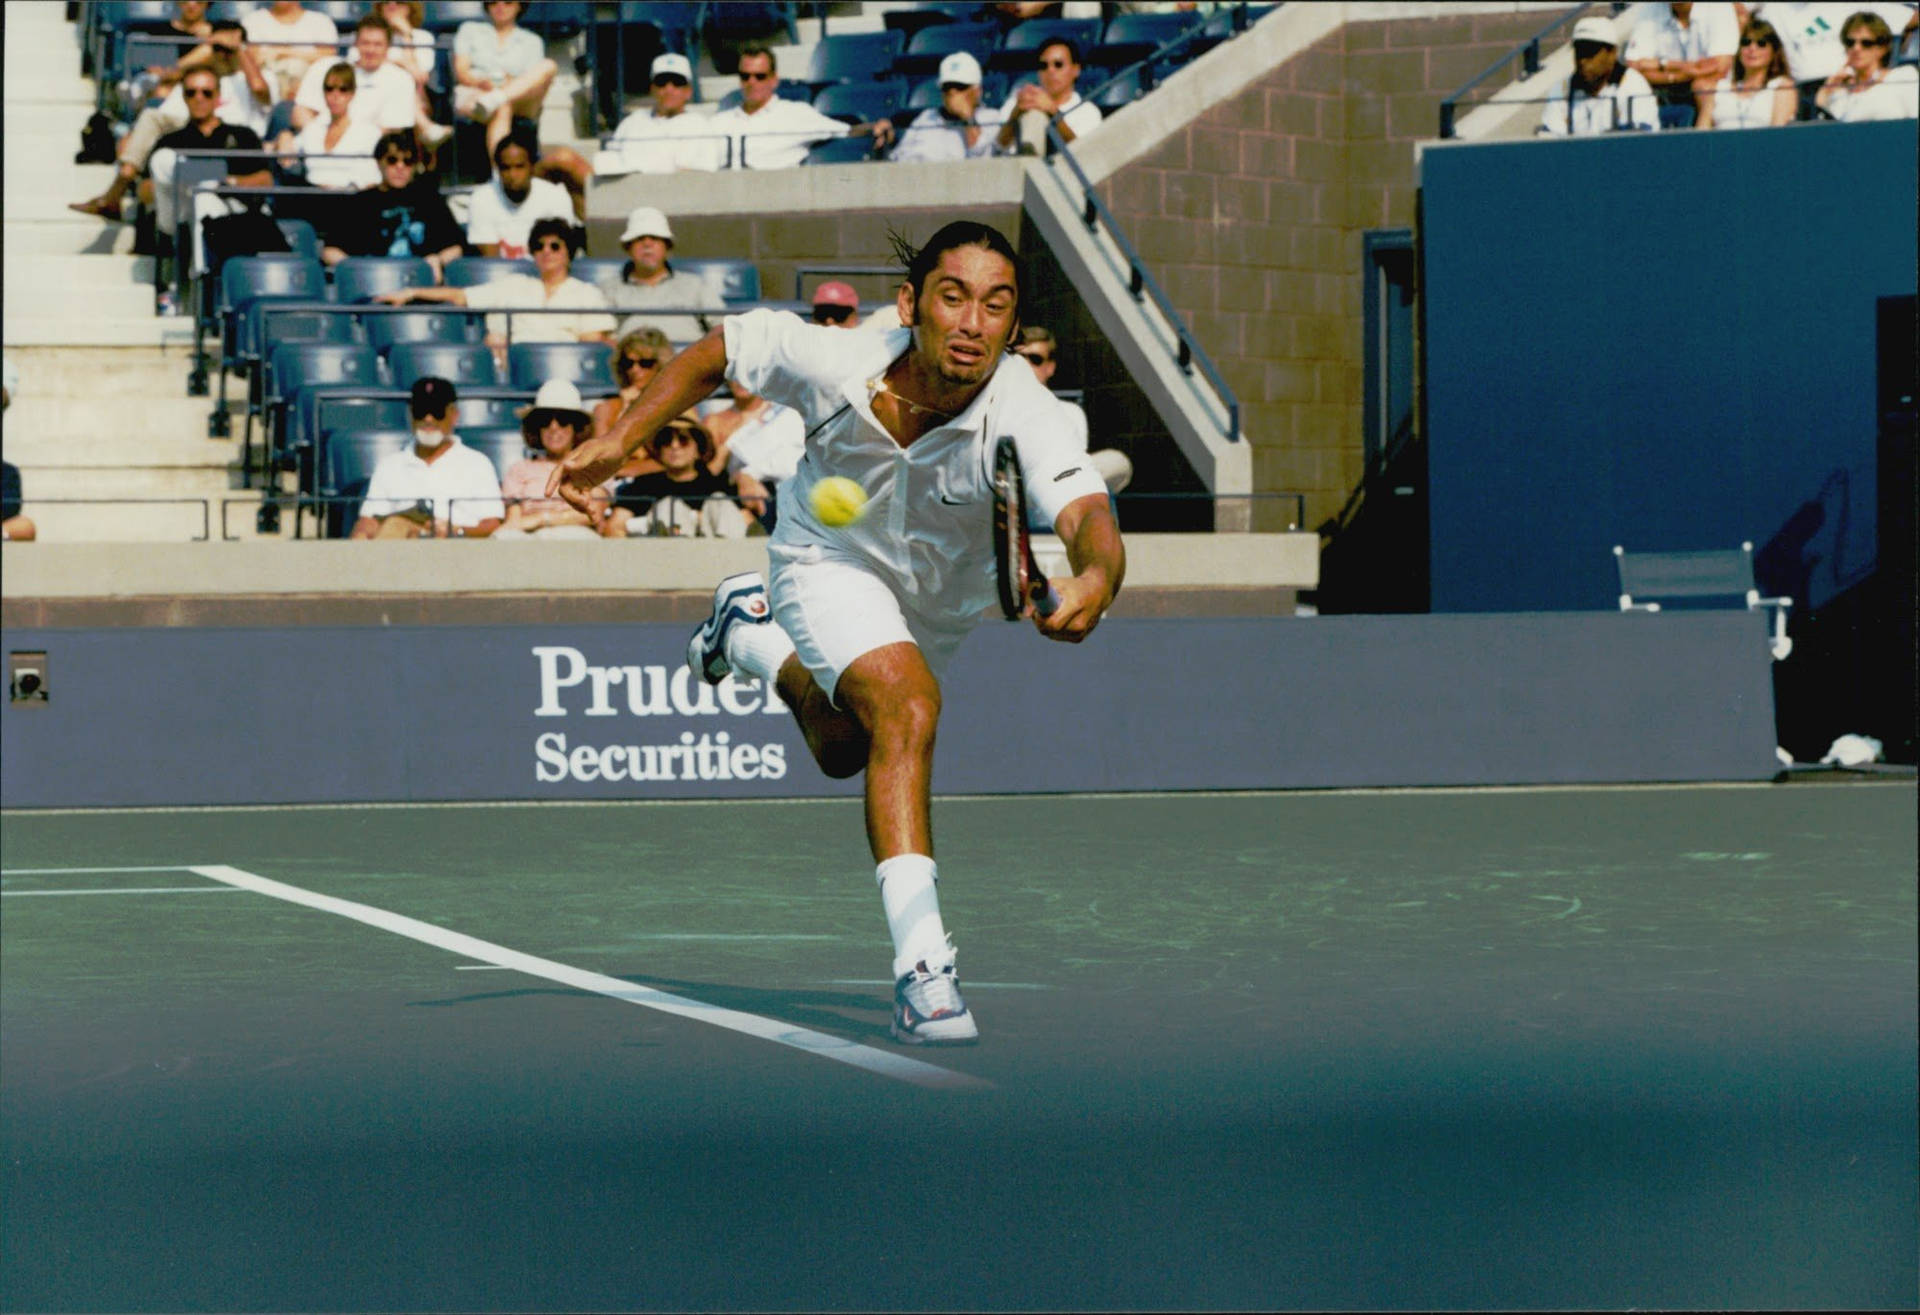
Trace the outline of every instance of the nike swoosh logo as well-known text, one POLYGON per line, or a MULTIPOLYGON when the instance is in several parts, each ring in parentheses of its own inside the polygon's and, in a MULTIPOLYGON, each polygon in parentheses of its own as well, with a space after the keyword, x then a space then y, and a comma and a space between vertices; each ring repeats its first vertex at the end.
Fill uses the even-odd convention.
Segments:
POLYGON ((1079 473, 1081 467, 1072 467, 1056 476, 1053 482, 1059 482, 1075 474, 1079 473))
POLYGON ((963 506, 970 505, 969 500, 952 498, 942 493, 941 500, 943 504, 951 506, 963 506))

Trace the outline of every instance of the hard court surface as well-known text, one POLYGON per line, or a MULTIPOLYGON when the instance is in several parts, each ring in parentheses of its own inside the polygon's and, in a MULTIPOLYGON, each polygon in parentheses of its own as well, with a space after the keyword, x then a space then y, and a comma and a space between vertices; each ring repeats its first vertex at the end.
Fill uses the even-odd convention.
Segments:
POLYGON ((887 943, 856 802, 7 814, 0 964, 0 1302, 7 1310, 1906 1307, 1917 1303, 1915 789, 1910 780, 1727 788, 957 799, 936 804, 944 909, 983 1042, 966 1050, 906 1051, 888 1042, 887 943))

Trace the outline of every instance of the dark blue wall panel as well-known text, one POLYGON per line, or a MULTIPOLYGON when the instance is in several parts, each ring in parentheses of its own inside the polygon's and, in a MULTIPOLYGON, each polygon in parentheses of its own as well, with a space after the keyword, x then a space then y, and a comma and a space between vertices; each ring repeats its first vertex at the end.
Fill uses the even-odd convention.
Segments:
POLYGON ((1764 131, 1676 133, 1446 147, 1427 151, 1421 164, 1433 610, 1445 612, 1613 607, 1617 592, 1610 547, 1671 550, 1755 544, 1773 584, 1815 607, 1873 570, 1876 299, 1916 290, 1916 127, 1906 123, 1806 124, 1764 131))

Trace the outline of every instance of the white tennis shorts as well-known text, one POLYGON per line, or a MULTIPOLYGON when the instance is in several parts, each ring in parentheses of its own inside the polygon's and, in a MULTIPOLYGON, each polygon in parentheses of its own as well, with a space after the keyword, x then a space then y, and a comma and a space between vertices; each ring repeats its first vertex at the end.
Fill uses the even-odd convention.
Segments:
POLYGON ((843 672, 859 657, 883 646, 903 642, 916 644, 936 678, 941 677, 954 651, 973 627, 974 617, 957 624, 951 617, 929 618, 906 606, 885 579, 860 558, 814 546, 771 555, 770 599, 774 617, 795 644, 797 655, 831 699, 843 672))

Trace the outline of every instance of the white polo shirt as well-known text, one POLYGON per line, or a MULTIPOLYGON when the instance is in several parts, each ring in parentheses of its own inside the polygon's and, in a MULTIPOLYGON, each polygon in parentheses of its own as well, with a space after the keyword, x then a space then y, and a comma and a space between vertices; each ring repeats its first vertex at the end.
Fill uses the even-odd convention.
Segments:
POLYGON ((802 562, 823 547, 858 556, 888 583, 899 598, 924 616, 967 624, 996 602, 991 531, 991 469, 994 446, 1001 436, 1013 436, 1023 465, 1030 502, 1049 525, 1075 499, 1107 491, 1063 417, 1059 404, 1022 360, 1004 357, 967 410, 902 448, 873 415, 868 384, 911 347, 911 329, 868 334, 809 324, 792 312, 760 309, 722 319, 728 376, 752 392, 798 410, 808 429, 805 452, 793 477, 782 485, 781 514, 768 548, 774 558, 802 562), (838 529, 821 524, 810 509, 813 484, 830 474, 854 479, 869 493, 869 508, 859 520, 838 529))
POLYGON ((310 65, 293 99, 296 105, 323 116, 327 113, 322 89, 328 71, 342 63, 354 70, 356 89, 349 108, 349 118, 357 122, 375 125, 382 131, 413 128, 417 110, 416 84, 410 74, 387 61, 370 75, 349 60, 319 61, 310 65))
POLYGON ((381 458, 371 478, 360 512, 361 518, 377 518, 404 511, 425 500, 432 503, 436 521, 450 521, 455 528, 470 528, 485 520, 506 516, 497 473, 492 461, 477 450, 463 446, 456 437, 430 464, 422 459, 414 445, 381 458))
POLYGON ((850 125, 823 114, 805 102, 787 100, 777 96, 751 115, 741 105, 713 115, 714 129, 732 138, 731 168, 771 169, 794 167, 804 163, 810 147, 817 142, 849 135, 850 125))
POLYGON ((526 197, 516 205, 507 195, 496 177, 483 187, 476 188, 471 192, 467 239, 474 246, 497 243, 499 257, 520 258, 529 256, 528 241, 532 226, 541 219, 554 218, 576 227, 578 223, 571 198, 564 186, 546 179, 532 178, 526 197))
MULTIPOLYGON (((536 309, 580 311, 577 315, 552 314, 513 316, 510 338, 514 342, 555 342, 578 341, 585 334, 602 333, 612 335, 616 326, 604 293, 594 285, 570 276, 549 291, 539 276, 513 274, 468 288, 464 294, 469 308, 485 310, 536 309)), ((508 315, 488 315, 487 332, 508 336, 508 315)))
POLYGON ((727 133, 715 124, 715 115, 688 112, 662 117, 649 108, 629 115, 619 125, 606 148, 594 157, 594 172, 600 175, 618 175, 638 172, 653 174, 686 171, 715 171, 724 167, 727 156, 727 133))
POLYGON ((1675 18, 1669 5, 1662 4, 1632 28, 1620 57, 1630 63, 1648 59, 1687 62, 1709 57, 1738 56, 1740 25, 1732 3, 1720 2, 1695 3, 1684 26, 1675 18))
POLYGON ((1643 74, 1626 67, 1619 80, 1606 85, 1598 96, 1590 96, 1583 90, 1574 90, 1569 101, 1570 78, 1559 80, 1544 105, 1539 131, 1546 135, 1569 136, 1597 135, 1622 130, 1658 131, 1658 99, 1643 74))

